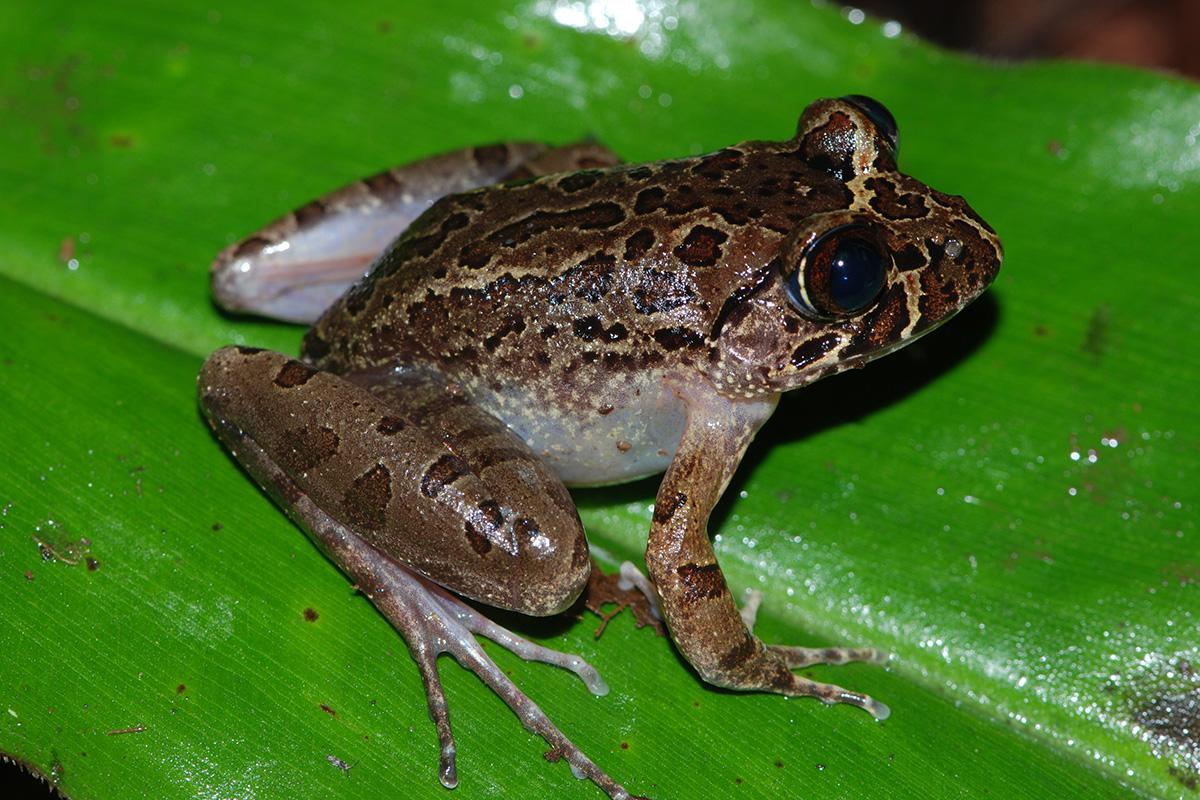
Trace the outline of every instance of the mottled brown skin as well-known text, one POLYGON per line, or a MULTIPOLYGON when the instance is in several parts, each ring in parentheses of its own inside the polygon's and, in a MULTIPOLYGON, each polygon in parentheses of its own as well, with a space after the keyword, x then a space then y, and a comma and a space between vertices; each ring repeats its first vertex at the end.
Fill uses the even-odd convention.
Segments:
MULTIPOLYGON (((382 556, 469 597, 526 613, 551 614, 569 605, 587 580, 588 558, 582 527, 562 484, 609 483, 663 471, 645 558, 672 640, 704 679, 717 685, 854 703, 883 718, 887 709, 864 695, 798 677, 796 667, 875 657, 873 651, 765 646, 742 620, 711 547, 706 522, 757 430, 772 412, 781 393, 888 353, 941 323, 979 295, 996 275, 1002 254, 995 234, 960 198, 942 194, 895 170, 895 131, 858 100, 821 100, 806 108, 794 138, 781 142, 747 142, 701 157, 624 167, 593 148, 597 168, 527 177, 446 197, 434 203, 314 325, 305 338, 301 362, 263 351, 227 348, 212 355, 200 377, 201 401, 214 427, 255 476, 347 572, 375 574, 360 564, 382 556), (823 236, 848 224, 868 232, 889 256, 877 299, 854 313, 830 312, 822 299, 828 290, 801 268, 823 236)), ((415 624, 400 612, 388 615, 414 646, 415 624)), ((614 798, 626 794, 592 775, 614 798)))

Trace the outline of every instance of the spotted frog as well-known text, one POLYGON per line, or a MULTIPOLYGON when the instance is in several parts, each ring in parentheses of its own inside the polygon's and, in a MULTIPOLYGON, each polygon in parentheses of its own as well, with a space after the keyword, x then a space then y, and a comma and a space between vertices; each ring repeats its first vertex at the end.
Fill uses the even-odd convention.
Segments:
POLYGON ((709 541, 707 520, 753 438, 783 393, 892 352, 937 327, 982 293, 1000 269, 1001 246, 993 230, 966 203, 896 171, 897 127, 886 107, 868 97, 817 100, 802 113, 795 136, 782 142, 750 141, 697 157, 626 166, 595 142, 552 149, 529 143, 476 148, 439 156, 366 179, 300 208, 219 254, 211 276, 218 301, 228 309, 311 323, 299 359, 250 347, 226 347, 209 356, 198 379, 200 403, 213 430, 249 473, 344 572, 403 636, 420 671, 440 743, 440 780, 456 786, 455 744, 435 660, 448 652, 490 687, 582 777, 590 778, 613 799, 630 795, 573 744, 486 654, 474 637, 480 634, 524 657, 571 669, 598 695, 606 685, 587 662, 516 637, 458 598, 531 615, 552 615, 571 607, 589 579, 590 559, 583 527, 565 486, 605 485, 661 473, 645 558, 646 572, 622 567, 658 609, 676 647, 704 680, 717 686, 854 704, 883 719, 888 708, 868 696, 795 674, 808 665, 880 658, 868 648, 809 648, 765 644, 752 633, 753 609, 738 609, 709 541))

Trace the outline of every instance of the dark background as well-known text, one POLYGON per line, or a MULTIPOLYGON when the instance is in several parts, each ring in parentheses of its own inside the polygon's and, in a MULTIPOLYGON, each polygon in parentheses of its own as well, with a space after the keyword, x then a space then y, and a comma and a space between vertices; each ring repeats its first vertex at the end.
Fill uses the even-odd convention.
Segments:
POLYGON ((1055 57, 1104 61, 1154 68, 1200 79, 1200 4, 1192 0, 964 0, 955 4, 930 0, 869 0, 855 4, 877 18, 898 20, 909 33, 915 33, 942 46, 1006 60, 1055 57))

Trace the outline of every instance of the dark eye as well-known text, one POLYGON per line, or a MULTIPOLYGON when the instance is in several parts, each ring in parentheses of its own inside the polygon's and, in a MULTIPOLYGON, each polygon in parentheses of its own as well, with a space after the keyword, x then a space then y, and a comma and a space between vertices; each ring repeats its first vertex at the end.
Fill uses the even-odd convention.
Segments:
POLYGON ((898 150, 898 127, 895 119, 889 109, 877 100, 866 95, 851 95, 840 98, 854 104, 867 115, 890 145, 894 155, 898 150))
POLYGON ((788 294, 794 305, 803 313, 825 319, 849 317, 864 311, 874 303, 883 288, 891 262, 889 253, 866 225, 845 225, 824 233, 806 247, 787 283, 788 294))

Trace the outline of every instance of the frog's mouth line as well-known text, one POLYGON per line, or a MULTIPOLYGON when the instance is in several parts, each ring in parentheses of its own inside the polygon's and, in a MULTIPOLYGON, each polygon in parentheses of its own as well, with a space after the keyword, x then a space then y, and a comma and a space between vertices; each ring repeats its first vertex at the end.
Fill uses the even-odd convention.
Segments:
POLYGON ((875 351, 850 357, 841 362, 841 370, 859 368, 875 360, 904 348, 912 344, 938 329, 956 316, 963 309, 959 309, 937 321, 920 331, 913 333, 875 351))

